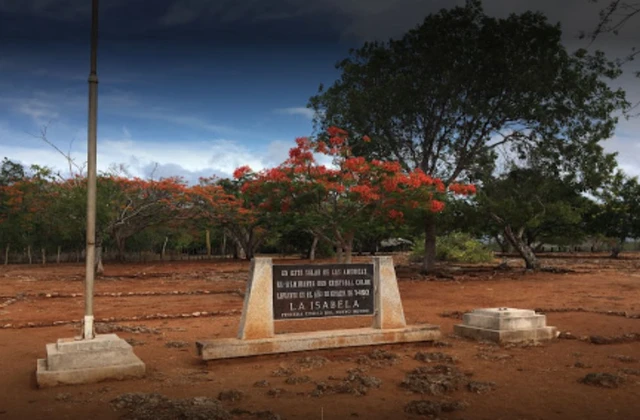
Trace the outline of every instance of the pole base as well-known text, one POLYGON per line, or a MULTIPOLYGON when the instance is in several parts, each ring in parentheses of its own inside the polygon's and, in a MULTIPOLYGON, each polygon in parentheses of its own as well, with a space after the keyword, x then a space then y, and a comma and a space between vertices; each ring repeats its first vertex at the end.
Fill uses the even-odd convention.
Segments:
POLYGON ((131 345, 114 334, 95 335, 91 340, 59 339, 57 343, 46 344, 47 355, 46 359, 38 359, 36 373, 37 383, 40 388, 57 386, 100 382, 104 380, 120 380, 128 378, 138 378, 144 376, 147 367, 133 352, 131 345))
POLYGON ((86 340, 92 339, 95 337, 94 328, 94 316, 86 315, 84 316, 83 329, 83 333, 82 338, 86 340))

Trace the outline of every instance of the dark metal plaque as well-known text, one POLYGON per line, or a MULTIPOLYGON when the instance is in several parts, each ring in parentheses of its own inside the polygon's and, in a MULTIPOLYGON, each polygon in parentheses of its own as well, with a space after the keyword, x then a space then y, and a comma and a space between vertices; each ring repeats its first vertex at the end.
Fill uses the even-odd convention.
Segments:
POLYGON ((374 313, 373 264, 332 264, 328 265, 273 265, 273 307, 275 320, 371 315, 374 313))

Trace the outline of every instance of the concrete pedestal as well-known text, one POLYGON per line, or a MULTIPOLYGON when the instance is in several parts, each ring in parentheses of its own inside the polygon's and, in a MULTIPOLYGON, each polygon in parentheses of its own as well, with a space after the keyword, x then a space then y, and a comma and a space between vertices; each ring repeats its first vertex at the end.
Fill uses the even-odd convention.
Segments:
POLYGON ((96 335, 92 340, 61 339, 46 346, 47 355, 46 359, 38 359, 36 374, 38 386, 42 388, 55 386, 97 382, 110 379, 122 380, 128 378, 145 376, 145 365, 134 353, 131 345, 114 334, 96 335))
POLYGON ((303 351, 389 344, 434 341, 441 337, 440 328, 434 325, 420 325, 394 329, 385 329, 367 328, 284 334, 270 338, 249 340, 242 340, 233 338, 196 342, 196 348, 199 356, 204 360, 211 360, 303 351))
POLYGON ((546 326, 546 316, 531 310, 508 308, 485 308, 475 310, 463 315, 463 324, 455 325, 454 332, 458 335, 469 338, 488 340, 498 342, 515 342, 548 340, 556 337, 556 327, 546 326))

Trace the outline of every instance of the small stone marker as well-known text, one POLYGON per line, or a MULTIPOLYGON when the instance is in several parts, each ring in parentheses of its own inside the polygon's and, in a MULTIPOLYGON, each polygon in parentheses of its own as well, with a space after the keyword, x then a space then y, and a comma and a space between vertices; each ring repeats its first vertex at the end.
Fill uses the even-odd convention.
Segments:
POLYGON ((283 265, 272 265, 272 258, 256 258, 252 260, 249 283, 245 297, 238 338, 198 341, 196 345, 198 353, 204 360, 220 359, 289 352, 407 342, 434 341, 440 337, 440 327, 432 325, 407 326, 391 257, 373 257, 373 264, 283 265), (337 317, 372 316, 372 328, 347 329, 275 335, 273 321, 286 322, 303 319, 337 317))
POLYGON ((548 340, 556 337, 556 327, 546 326, 546 316, 531 310, 508 308, 491 308, 477 309, 463 315, 463 324, 455 325, 454 332, 458 335, 469 338, 488 340, 498 342, 515 342, 548 340))
POLYGON ((36 382, 40 388, 58 386, 98 382, 109 379, 120 379, 142 377, 145 373, 145 365, 134 353, 131 345, 114 334, 96 335, 92 340, 59 339, 56 343, 46 344, 47 359, 37 359, 36 382))

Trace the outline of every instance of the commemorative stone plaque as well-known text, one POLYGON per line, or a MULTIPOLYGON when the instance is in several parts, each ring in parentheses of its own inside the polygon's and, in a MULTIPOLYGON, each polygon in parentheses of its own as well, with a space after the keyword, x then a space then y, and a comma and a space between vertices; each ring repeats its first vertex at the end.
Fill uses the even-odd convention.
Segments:
POLYGON ((373 264, 333 264, 329 265, 273 265, 273 311, 275 320, 330 317, 373 315, 374 311, 373 264))

